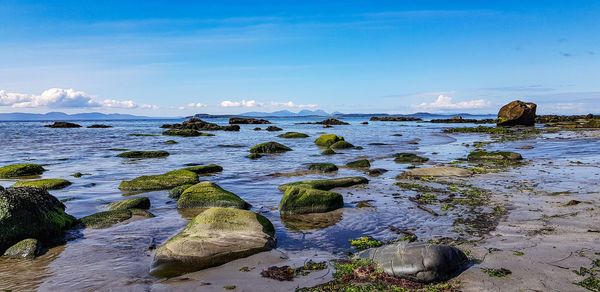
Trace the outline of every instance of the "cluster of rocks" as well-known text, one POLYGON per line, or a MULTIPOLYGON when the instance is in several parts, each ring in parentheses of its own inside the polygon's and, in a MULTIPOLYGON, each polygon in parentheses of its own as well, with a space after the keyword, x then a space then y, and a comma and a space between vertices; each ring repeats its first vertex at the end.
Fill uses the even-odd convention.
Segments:
POLYGON ((333 118, 329 118, 322 121, 314 122, 296 123, 299 124, 312 124, 329 125, 349 125, 349 123, 333 118))
POLYGON ((53 128, 80 128, 81 126, 81 125, 69 122, 54 122, 53 124, 45 125, 44 126, 44 127, 53 128))
POLYGON ((386 116, 380 117, 374 116, 369 119, 372 121, 422 121, 422 119, 420 118, 411 117, 391 116, 386 116))
POLYGON ((263 119, 249 118, 241 118, 235 117, 229 119, 229 124, 271 124, 271 122, 267 120, 263 119))
POLYGON ((227 131, 239 131, 240 129, 239 125, 232 125, 222 126, 212 123, 207 122, 200 119, 194 118, 190 118, 189 120, 185 121, 181 124, 165 124, 161 126, 161 128, 176 129, 189 129, 199 131, 216 131, 220 130, 227 131))

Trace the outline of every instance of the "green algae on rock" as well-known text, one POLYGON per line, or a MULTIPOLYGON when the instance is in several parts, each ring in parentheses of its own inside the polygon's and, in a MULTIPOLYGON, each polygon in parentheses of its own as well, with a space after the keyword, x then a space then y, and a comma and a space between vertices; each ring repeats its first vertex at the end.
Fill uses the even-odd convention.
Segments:
POLYGON ((63 179, 42 179, 38 180, 20 181, 13 185, 13 187, 32 187, 44 189, 49 190, 55 190, 64 188, 72 184, 70 181, 63 179))
POLYGON ((315 144, 319 146, 328 148, 335 143, 339 141, 344 141, 344 138, 341 136, 337 136, 333 134, 324 134, 315 140, 315 144))
POLYGON ((422 163, 427 161, 430 159, 423 157, 417 156, 416 154, 410 153, 398 153, 394 154, 395 159, 393 160, 397 163, 422 163))
POLYGON ((117 155, 117 157, 126 158, 134 158, 138 159, 149 158, 162 158, 166 157, 170 155, 169 152, 165 151, 128 151, 117 155))
POLYGON ((514 161, 523 159, 519 153, 511 152, 495 151, 491 152, 483 151, 473 151, 468 155, 467 160, 471 161, 492 160, 503 160, 514 161))
POLYGON ((326 173, 327 172, 333 172, 338 170, 338 168, 335 164, 331 163, 311 163, 308 168, 310 170, 322 172, 326 173))
POLYGON ((247 156, 247 157, 254 160, 254 159, 258 159, 262 157, 262 155, 258 153, 252 153, 247 156))
POLYGON ((309 180, 283 184, 277 187, 280 191, 285 192, 288 187, 295 186, 315 189, 328 191, 334 188, 341 187, 349 187, 355 185, 362 184, 366 184, 370 181, 363 177, 344 177, 340 178, 321 180, 309 180))
POLYGON ((352 148, 356 147, 352 144, 346 141, 338 141, 334 143, 329 147, 332 149, 346 149, 352 148))
POLYGON ((268 142, 260 144, 255 146, 250 149, 250 153, 283 153, 288 151, 292 151, 292 149, 282 144, 276 142, 270 141, 272 142, 268 142))
POLYGON ((174 140, 169 140, 165 141, 165 144, 178 144, 178 142, 174 140))
POLYGON ((0 168, 0 178, 14 178, 41 175, 45 170, 41 165, 29 163, 25 163, 19 164, 8 165, 0 168))
POLYGON ((162 174, 141 176, 129 181, 122 181, 119 186, 119 189, 125 191, 140 191, 163 190, 171 189, 178 186, 188 184, 196 184, 198 181, 198 174, 187 170, 175 170, 162 174))
POLYGON ((215 164, 211 164, 209 165, 205 165, 188 167, 183 169, 184 170, 192 171, 193 172, 200 175, 206 174, 217 173, 215 172, 220 172, 224 169, 220 166, 215 164))
POLYGON ((108 228, 114 225, 125 221, 130 219, 134 216, 138 216, 151 218, 155 215, 147 211, 139 209, 117 209, 113 210, 100 212, 81 218, 80 221, 84 227, 94 229, 101 229, 108 228))
POLYGON ((145 197, 133 197, 135 198, 130 198, 122 200, 115 202, 109 203, 109 210, 114 211, 112 210, 131 209, 149 209, 151 204, 149 198, 145 197))
POLYGON ((286 132, 286 133, 278 135, 278 137, 283 138, 292 138, 290 139, 299 138, 306 138, 310 136, 308 135, 303 133, 295 132, 286 132))
POLYGON ((162 132, 163 135, 170 136, 192 137, 205 136, 215 136, 214 134, 206 133, 201 132, 193 129, 183 129, 177 130, 171 129, 173 130, 167 130, 162 132))
POLYGON ((347 167, 352 168, 368 168, 371 166, 369 161, 367 159, 363 159, 361 160, 353 161, 346 164, 347 167))
POLYGON ((323 155, 332 155, 336 154, 336 152, 330 148, 328 148, 320 153, 323 155))
POLYGON ((20 241, 9 248, 4 252, 3 257, 18 259, 32 259, 38 256, 41 250, 41 243, 36 239, 32 238, 28 238, 20 241))
POLYGON ((185 190, 190 187, 194 185, 192 184, 186 184, 184 185, 178 186, 169 190, 169 198, 178 199, 185 190))
POLYGON ((217 207, 213 207, 199 214, 179 233, 160 246, 156 252, 151 274, 158 277, 171 277, 219 265, 264 251, 270 250, 276 247, 275 229, 272 224, 266 217, 247 210, 217 207))
POLYGON ((338 193, 310 188, 292 186, 292 187, 287 188, 279 205, 280 214, 294 214, 317 213, 321 213, 330 211, 344 207, 343 206, 343 199, 342 195, 338 193))
POLYGON ((225 190, 213 182, 204 181, 196 184, 186 189, 181 195, 177 203, 178 208, 199 208, 222 207, 244 209, 249 209, 250 205, 234 193, 225 190))

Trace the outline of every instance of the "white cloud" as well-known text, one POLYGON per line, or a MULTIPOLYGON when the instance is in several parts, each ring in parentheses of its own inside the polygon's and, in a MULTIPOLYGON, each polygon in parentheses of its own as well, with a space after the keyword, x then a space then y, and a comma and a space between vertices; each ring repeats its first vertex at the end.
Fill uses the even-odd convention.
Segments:
POLYGON ((271 102, 267 103, 257 102, 254 100, 245 101, 247 100, 237 101, 233 101, 225 100, 220 103, 220 107, 257 107, 280 108, 315 108, 318 106, 315 104, 296 104, 292 101, 280 103, 281 102, 271 102))
POLYGON ((125 101, 121 101, 108 99, 102 102, 102 104, 104 107, 115 108, 135 108, 137 107, 136 103, 130 100, 125 101))
POLYGON ((491 106, 491 102, 482 99, 466 101, 462 101, 457 103, 452 103, 452 97, 447 96, 443 95, 439 95, 435 101, 431 103, 422 103, 413 107, 421 109, 432 110, 459 109, 476 109, 485 108, 491 106))
POLYGON ((200 108, 208 106, 206 104, 198 103, 190 103, 189 105, 188 103, 188 107, 190 107, 195 108, 193 107, 200 108))

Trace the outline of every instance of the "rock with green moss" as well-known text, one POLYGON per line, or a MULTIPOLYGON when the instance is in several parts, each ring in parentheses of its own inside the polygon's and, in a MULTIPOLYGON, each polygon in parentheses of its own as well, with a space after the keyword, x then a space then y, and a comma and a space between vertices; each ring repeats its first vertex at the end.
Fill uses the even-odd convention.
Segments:
POLYGON ((339 141, 334 143, 329 147, 332 149, 348 149, 356 147, 352 144, 346 141, 339 141))
POLYGON ((134 209, 149 209, 151 204, 149 198, 145 197, 133 197, 135 198, 130 198, 115 202, 109 203, 109 210, 134 209))
POLYGON ((190 184, 196 184, 198 181, 198 174, 187 170, 175 170, 159 175, 151 175, 141 176, 129 181, 122 181, 119 186, 119 189, 125 191, 142 191, 163 190, 167 190, 181 185, 190 184))
POLYGON ((5 251, 3 256, 5 257, 19 259, 32 259, 38 256, 41 250, 41 243, 37 239, 29 238, 21 241, 12 246, 5 251))
POLYGON ((268 142, 260 144, 255 146, 250 149, 250 153, 283 153, 288 151, 292 151, 292 149, 282 144, 275 142, 270 141, 272 142, 268 142))
POLYGON ((169 152, 165 151, 128 151, 117 155, 117 157, 128 158, 142 159, 147 158, 162 158, 166 157, 170 155, 169 152))
POLYGON ((336 152, 330 148, 328 148, 320 153, 323 155, 332 155, 336 154, 336 152))
POLYGON ((165 144, 178 144, 178 142, 174 140, 169 140, 165 141, 165 144))
POLYGON ((261 154, 257 153, 252 153, 247 156, 247 157, 254 160, 257 159, 261 158, 262 156, 261 154))
POLYGON ((286 133, 278 135, 278 137, 283 138, 306 138, 310 136, 308 135, 303 133, 295 132, 286 132, 286 133))
POLYGON ((335 143, 340 141, 344 141, 344 139, 342 136, 338 136, 333 134, 324 134, 315 140, 315 144, 321 147, 325 147, 328 148, 334 144, 335 143))
POLYGON ((63 179, 39 179, 41 180, 36 180, 20 181, 14 184, 13 187, 32 187, 44 189, 48 190, 52 190, 61 189, 71 185, 70 181, 63 179))
POLYGON ((410 153, 398 153, 394 154, 395 159, 393 160, 397 163, 422 163, 427 161, 430 159, 423 157, 417 156, 416 154, 410 153))
POLYGON ((231 261, 275 248, 276 244, 275 231, 271 222, 262 215, 246 210, 217 207, 213 207, 199 214, 179 233, 160 246, 156 251, 151 274, 158 277, 171 277, 223 264, 231 261))
POLYGON ((301 187, 310 188, 321 190, 330 190, 334 188, 341 187, 348 187, 360 184, 366 184, 370 181, 363 177, 344 177, 340 178, 321 180, 309 180, 283 184, 277 187, 280 191, 285 192, 288 187, 295 186, 301 187))
POLYGON ((480 151, 473 151, 468 155, 467 159, 470 161, 494 160, 496 161, 500 160, 511 161, 523 160, 522 156, 518 153, 513 152, 493 151, 494 152, 480 151))
POLYGON ((199 208, 222 207, 244 209, 249 209, 250 205, 234 193, 225 190, 216 184, 211 182, 205 181, 207 182, 201 182, 186 189, 181 195, 177 203, 178 208, 199 208))
POLYGON ((362 160, 353 161, 346 164, 347 167, 352 168, 368 168, 371 166, 369 161, 366 159, 360 159, 362 160))
POLYGON ((335 164, 331 163, 311 163, 309 166, 309 170, 321 172, 327 173, 325 172, 333 172, 338 170, 338 168, 335 164))
POLYGON ((200 175, 212 174, 213 173, 221 172, 224 169, 220 166, 215 164, 211 164, 209 165, 205 165, 188 167, 183 169, 184 170, 192 171, 193 172, 200 175))
POLYGON ((328 212, 343 207, 343 198, 341 194, 329 191, 326 191, 310 188, 292 186, 292 187, 287 188, 279 205, 279 209, 281 214, 285 215, 328 212))
POLYGON ((190 187, 194 185, 192 184, 187 184, 179 186, 178 186, 174 188, 169 191, 169 198, 178 199, 185 190, 190 187))
POLYGON ((183 129, 175 130, 177 129, 173 129, 171 130, 167 130, 162 132, 163 135, 170 136, 192 137, 205 136, 215 136, 214 134, 206 133, 201 132, 193 129, 183 129))
POLYGON ((13 178, 33 176, 37 176, 42 174, 45 170, 43 167, 37 164, 27 163, 20 164, 8 165, 0 168, 0 178, 13 178))
POLYGON ((22 187, 20 188, 9 188, 0 191, 0 254, 2 254, 6 249, 20 241, 29 238, 35 238, 41 241, 43 245, 50 246, 64 242, 64 231, 73 227, 77 220, 72 216, 65 213, 65 205, 45 190, 38 188, 22 187))
POLYGON ((117 209, 113 210, 100 212, 81 218, 80 221, 85 228, 96 229, 101 229, 108 228, 116 224, 121 223, 130 219, 134 216, 138 216, 151 218, 155 216, 151 213, 141 209, 117 209))

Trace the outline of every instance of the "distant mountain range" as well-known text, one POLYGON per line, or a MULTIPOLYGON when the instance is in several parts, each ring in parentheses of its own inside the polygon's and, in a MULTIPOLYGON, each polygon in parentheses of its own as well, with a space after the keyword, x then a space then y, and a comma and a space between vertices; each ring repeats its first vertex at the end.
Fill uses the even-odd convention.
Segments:
POLYGON ((159 118, 132 115, 126 114, 106 114, 95 112, 90 113, 68 114, 61 112, 50 112, 45 114, 23 113, 0 113, 0 121, 51 121, 84 120, 128 120, 151 119, 157 119, 159 118))

